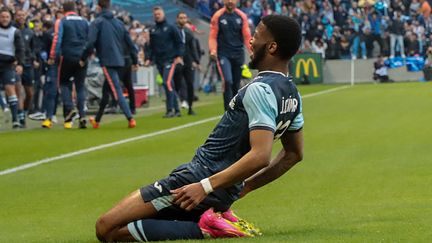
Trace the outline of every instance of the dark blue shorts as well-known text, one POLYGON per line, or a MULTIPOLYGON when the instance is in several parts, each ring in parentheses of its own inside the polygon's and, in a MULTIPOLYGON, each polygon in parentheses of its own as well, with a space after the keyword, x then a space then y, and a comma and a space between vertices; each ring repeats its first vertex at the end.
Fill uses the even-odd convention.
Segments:
POLYGON ((2 84, 5 85, 15 85, 16 82, 15 71, 14 69, 3 69, 5 70, 0 70, 0 82, 4 83, 2 84))
POLYGON ((22 85, 27 86, 33 86, 34 82, 35 82, 34 75, 34 71, 33 67, 24 67, 23 70, 23 72, 21 76, 21 81, 22 85))
POLYGON ((232 193, 237 191, 232 188, 216 190, 210 194, 194 209, 188 212, 171 203, 173 198, 170 191, 192 183, 198 182, 203 179, 212 175, 212 174, 205 166, 198 163, 191 162, 180 166, 171 172, 169 176, 154 183, 141 188, 140 190, 142 198, 146 202, 151 202, 158 212, 157 219, 177 220, 194 221, 198 221, 203 212, 212 207, 217 211, 225 211, 229 209, 231 205, 238 197, 238 193, 232 193))

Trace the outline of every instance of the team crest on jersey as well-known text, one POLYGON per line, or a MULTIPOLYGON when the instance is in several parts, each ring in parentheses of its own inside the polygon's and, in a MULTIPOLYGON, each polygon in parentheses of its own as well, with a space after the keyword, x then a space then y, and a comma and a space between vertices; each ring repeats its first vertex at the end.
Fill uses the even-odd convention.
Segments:
POLYGON ((28 36, 30 35, 25 35, 26 42, 27 41, 28 41, 30 37, 28 36))
POLYGON ((236 18, 236 22, 237 24, 241 24, 241 19, 240 18, 236 18))
POLYGON ((168 30, 168 27, 164 27, 163 30, 164 32, 168 30))
POLYGON ((228 23, 226 19, 223 19, 219 22, 225 25, 229 24, 228 23))

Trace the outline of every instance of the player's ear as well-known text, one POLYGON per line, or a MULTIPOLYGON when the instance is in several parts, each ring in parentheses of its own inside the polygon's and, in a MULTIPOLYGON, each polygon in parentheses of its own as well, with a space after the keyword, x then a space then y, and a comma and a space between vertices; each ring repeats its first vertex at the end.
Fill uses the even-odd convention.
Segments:
POLYGON ((272 41, 274 42, 270 42, 267 47, 268 52, 272 55, 275 55, 277 51, 278 46, 276 42, 272 41))

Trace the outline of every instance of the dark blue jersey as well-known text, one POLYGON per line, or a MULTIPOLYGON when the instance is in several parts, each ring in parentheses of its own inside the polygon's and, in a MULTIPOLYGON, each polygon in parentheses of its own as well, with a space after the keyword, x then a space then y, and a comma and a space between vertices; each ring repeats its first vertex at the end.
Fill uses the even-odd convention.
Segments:
POLYGON ((249 131, 256 129, 265 129, 273 132, 275 140, 279 139, 285 131, 299 131, 303 126, 302 104, 300 95, 294 83, 285 75, 278 72, 265 71, 259 73, 257 77, 250 83, 238 91, 238 94, 230 101, 230 108, 226 111, 221 120, 214 129, 205 143, 199 147, 193 160, 203 165, 214 173, 221 171, 233 164, 250 151, 249 131))
POLYGON ((231 13, 227 12, 226 8, 222 8, 213 15, 211 21, 209 39, 209 45, 210 53, 229 58, 244 58, 243 43, 250 50, 250 43, 251 35, 247 17, 240 9, 236 9, 231 13))

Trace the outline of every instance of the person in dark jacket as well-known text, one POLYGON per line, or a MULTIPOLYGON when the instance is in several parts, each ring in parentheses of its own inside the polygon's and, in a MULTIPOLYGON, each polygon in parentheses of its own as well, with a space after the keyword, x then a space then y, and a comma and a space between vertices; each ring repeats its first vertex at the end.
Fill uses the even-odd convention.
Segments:
POLYGON ((94 128, 98 128, 102 116, 109 99, 110 90, 117 101, 128 121, 128 127, 133 129, 136 125, 136 121, 134 120, 129 107, 123 95, 119 80, 119 73, 125 65, 124 51, 124 47, 128 46, 134 70, 138 69, 137 51, 132 41, 128 32, 121 21, 115 18, 113 14, 110 10, 110 0, 99 0, 98 5, 101 9, 99 16, 91 23, 88 42, 85 46, 80 63, 84 66, 87 59, 92 52, 94 48, 101 64, 106 80, 103 87, 103 97, 96 117, 89 120, 94 128))
POLYGON ((16 78, 16 74, 21 75, 23 70, 24 54, 24 45, 20 31, 11 24, 12 14, 7 8, 2 8, 0 11, 0 82, 2 82, 5 88, 6 97, 11 111, 12 119, 12 127, 15 129, 20 128, 20 124, 18 120, 18 98, 15 90, 16 78))
POLYGON ((176 64, 183 64, 182 52, 184 49, 180 34, 176 27, 166 22, 164 10, 158 6, 153 8, 153 14, 156 24, 150 31, 150 42, 146 49, 145 66, 149 66, 152 63, 156 64, 158 70, 163 79, 163 85, 166 96, 166 113, 163 118, 168 118, 181 116, 177 99, 177 95, 175 91, 175 86, 173 80, 176 64))
POLYGON ((395 11, 395 19, 393 19, 392 23, 389 29, 390 35, 390 58, 392 58, 395 56, 395 52, 396 44, 398 44, 400 49, 401 57, 405 59, 404 42, 404 38, 403 40, 404 32, 404 23, 401 18, 401 14, 399 11, 395 11))
POLYGON ((22 82, 17 82, 17 89, 20 90, 18 94, 19 99, 19 103, 18 118, 22 129, 26 127, 26 123, 25 119, 28 112, 31 109, 34 91, 33 87, 34 83, 34 68, 40 65, 37 61, 35 53, 34 32, 28 27, 27 22, 27 13, 22 10, 17 10, 15 16, 15 21, 16 19, 15 27, 19 29, 21 33, 24 46, 24 52, 23 73, 17 77, 22 82), (21 90, 24 90, 25 98, 20 97, 21 90))
MULTIPOLYGON (((54 115, 56 111, 58 96, 58 66, 54 63, 48 64, 48 56, 51 49, 54 37, 54 26, 52 22, 46 19, 43 24, 44 33, 42 37, 43 41, 43 49, 41 53, 41 58, 43 61, 44 67, 45 81, 43 87, 44 94, 43 99, 43 103, 42 107, 45 112, 45 119, 41 125, 44 128, 51 128, 53 125, 53 121, 54 115)), ((59 25, 60 19, 56 19, 56 25, 59 25)))
MULTIPOLYGON (((185 81, 181 83, 186 85, 187 100, 188 110, 188 115, 196 115, 192 108, 192 105, 194 97, 194 90, 193 86, 194 80, 194 73, 199 64, 199 54, 195 46, 195 38, 192 33, 188 28, 185 28, 188 18, 185 12, 179 12, 177 15, 177 23, 182 39, 184 42, 183 60, 184 64, 176 71, 175 75, 180 77, 174 80, 185 81)), ((176 88, 178 94, 182 87, 176 81, 176 88)))
POLYGON ((74 83, 77 95, 77 106, 80 119, 79 122, 79 128, 86 128, 85 112, 84 108, 85 106, 86 92, 84 83, 87 69, 87 65, 81 66, 79 63, 85 45, 88 37, 88 29, 89 29, 87 20, 77 15, 75 2, 71 1, 66 1, 63 5, 63 9, 65 13, 64 17, 60 22, 56 22, 54 38, 50 54, 50 59, 48 64, 52 65, 55 59, 58 63, 60 88, 63 103, 64 129, 71 129, 73 124, 73 119, 76 114, 72 97, 72 89, 74 83), (71 78, 73 78, 73 82, 70 82, 71 78))

